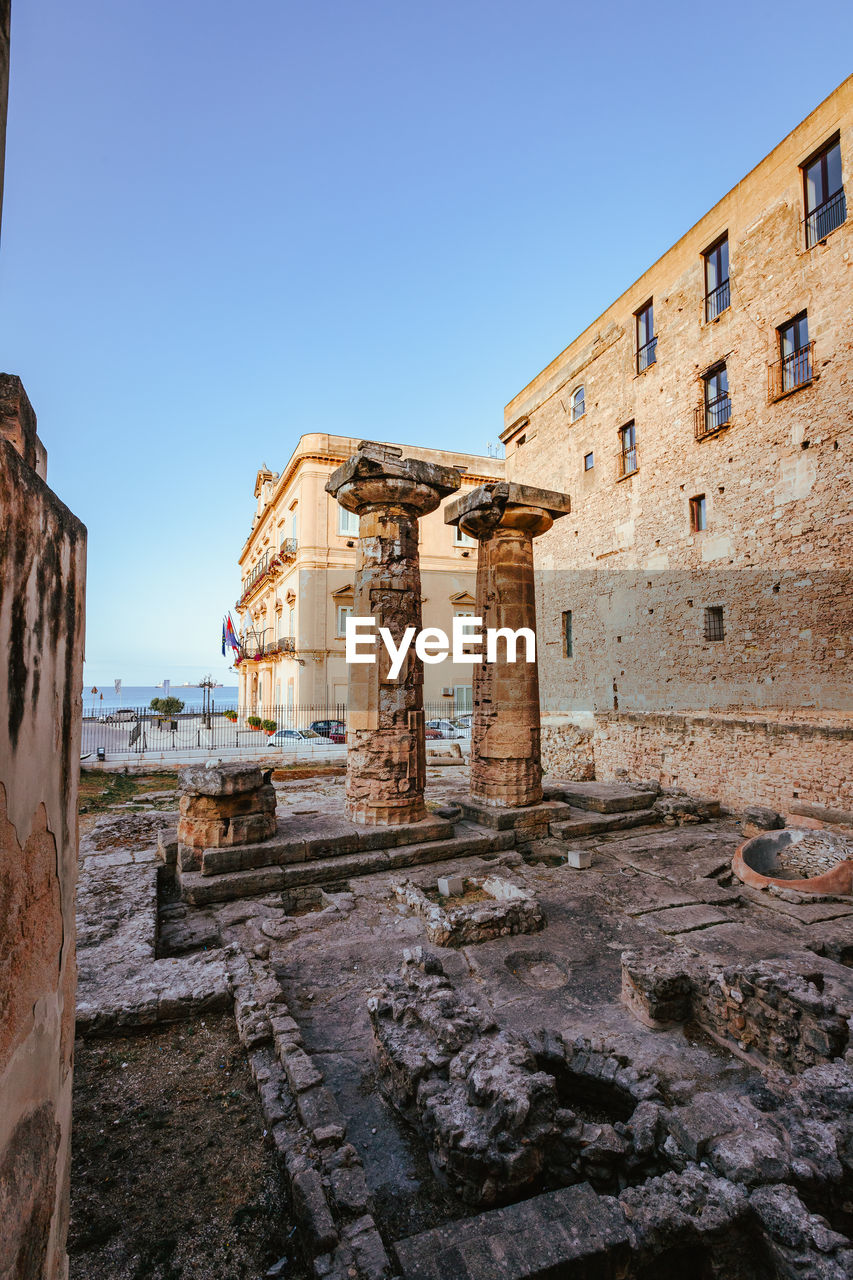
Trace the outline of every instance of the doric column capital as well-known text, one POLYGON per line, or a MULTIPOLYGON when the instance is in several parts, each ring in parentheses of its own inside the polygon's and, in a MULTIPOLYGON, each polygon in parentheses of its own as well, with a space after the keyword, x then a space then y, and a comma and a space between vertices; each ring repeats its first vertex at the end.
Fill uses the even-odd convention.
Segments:
POLYGON ((344 507, 360 515, 373 508, 400 506, 408 510, 411 515, 418 517, 436 509, 444 499, 460 487, 461 475, 456 469, 401 456, 402 451, 396 447, 362 442, 357 453, 336 469, 326 484, 326 490, 344 507))
POLYGON ((571 501, 569 495, 504 481, 483 485, 457 498, 445 507, 445 523, 460 526, 465 533, 482 540, 499 530, 516 532, 521 535, 535 537, 547 531, 557 519, 571 512, 571 501))

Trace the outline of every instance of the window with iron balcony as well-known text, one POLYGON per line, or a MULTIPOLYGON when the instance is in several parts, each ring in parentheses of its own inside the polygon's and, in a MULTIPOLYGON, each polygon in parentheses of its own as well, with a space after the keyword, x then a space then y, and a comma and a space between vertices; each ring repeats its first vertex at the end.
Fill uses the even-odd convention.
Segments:
POLYGON ((638 469, 635 423, 632 421, 621 428, 619 432, 620 450, 617 460, 617 479, 622 479, 634 474, 638 469))
POLYGON ((846 198, 843 186, 840 141, 836 138, 802 166, 804 186, 805 226, 805 247, 810 248, 819 243, 846 221, 846 198))
POLYGON ((656 362, 656 350, 657 338, 654 332, 654 320, 653 303, 651 300, 635 313, 637 353, 637 374, 641 373, 656 362))
POLYGON ((730 307, 729 252, 727 233, 703 253, 705 278, 705 323, 712 321, 730 307))
POLYGON ((727 368, 725 362, 721 362, 708 371, 703 377, 703 403, 695 412, 695 426, 694 431, 696 439, 712 436, 731 424, 731 403, 728 388, 727 368))
POLYGON ((812 382, 814 377, 814 342, 809 340, 808 317, 805 310, 777 329, 779 358, 769 366, 769 392, 771 400, 778 399, 812 382))

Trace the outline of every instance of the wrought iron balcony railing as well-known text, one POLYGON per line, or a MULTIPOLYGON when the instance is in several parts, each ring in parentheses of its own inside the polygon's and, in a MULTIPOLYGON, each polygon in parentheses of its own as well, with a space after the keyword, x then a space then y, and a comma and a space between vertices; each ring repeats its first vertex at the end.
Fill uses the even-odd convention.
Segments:
POLYGON ((816 208, 804 219, 805 227, 806 247, 810 248, 824 239, 833 231, 846 221, 847 212, 845 191, 842 189, 816 208))
POLYGON ((244 580, 240 597, 237 602, 238 609, 252 593, 262 580, 281 569, 283 565, 294 559, 298 549, 298 541, 295 537, 282 540, 278 552, 266 551, 244 580))
POLYGON ((726 279, 718 286, 706 294, 705 303, 705 317, 706 323, 714 319, 730 307, 730 280, 726 279))
POLYGON ((814 341, 768 366, 769 394, 770 400, 776 400, 812 382, 814 377, 814 341))
POLYGON ((622 479, 635 473, 638 469, 637 447, 635 445, 630 447, 621 449, 617 457, 617 479, 622 479))
POLYGON ((267 641, 243 640, 240 651, 240 661, 257 661, 281 654, 295 656, 297 650, 296 639, 293 635, 267 641))
POLYGON ((715 434, 731 424, 731 400, 727 392, 705 403, 694 411, 694 434, 696 439, 701 439, 715 434))
POLYGON ((656 353, 657 337, 655 336, 637 350, 637 371, 639 374, 656 362, 656 353))

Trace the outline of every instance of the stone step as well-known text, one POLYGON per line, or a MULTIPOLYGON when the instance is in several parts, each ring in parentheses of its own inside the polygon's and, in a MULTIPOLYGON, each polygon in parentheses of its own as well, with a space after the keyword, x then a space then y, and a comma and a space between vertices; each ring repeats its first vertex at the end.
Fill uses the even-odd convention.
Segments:
POLYGON ((185 872, 180 875, 181 896, 186 901, 198 906, 256 896, 310 884, 329 885, 358 876, 468 856, 477 856, 513 848, 513 831, 497 832, 458 822, 453 838, 384 848, 376 848, 284 865, 272 865, 211 875, 198 872, 185 872))
POLYGON ((587 782, 574 782, 549 779, 544 789, 548 799, 564 801, 575 807, 600 813, 619 813, 652 807, 657 797, 657 792, 623 783, 587 782))
POLYGON ((588 1280, 626 1274, 631 1247, 627 1222, 617 1199, 597 1195, 587 1182, 570 1187, 545 1193, 513 1205, 453 1221, 396 1243, 393 1247, 405 1280, 512 1280, 588 1280))
POLYGON ((401 845, 418 844, 451 838, 453 834, 453 822, 431 814, 421 821, 393 826, 374 827, 354 824, 342 817, 322 814, 306 814, 279 819, 276 834, 263 842, 205 849, 201 858, 201 873, 208 875, 301 863, 347 853, 355 853, 401 845))
POLYGON ((597 813, 574 808, 568 821, 551 822, 549 829, 551 835, 563 840, 568 840, 604 834, 608 832, 660 823, 660 817, 654 809, 647 808, 621 813, 597 813))

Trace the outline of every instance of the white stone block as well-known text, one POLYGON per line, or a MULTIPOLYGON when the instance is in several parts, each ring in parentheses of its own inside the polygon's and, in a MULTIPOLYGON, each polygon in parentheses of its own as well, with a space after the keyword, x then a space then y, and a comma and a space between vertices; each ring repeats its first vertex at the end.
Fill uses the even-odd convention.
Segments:
POLYGON ((463 879, 458 876, 449 876, 447 877, 440 877, 437 882, 438 891, 440 895, 445 897, 460 896, 464 895, 464 886, 463 879))
POLYGON ((566 859, 567 865, 575 869, 585 869, 590 867, 592 863, 592 854, 590 850, 573 849, 571 848, 566 850, 566 859))

